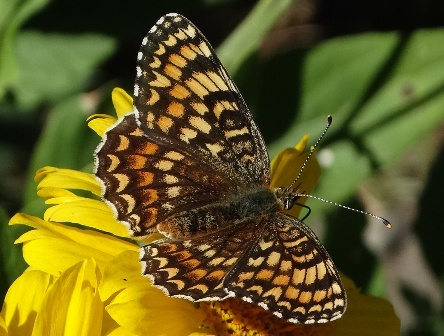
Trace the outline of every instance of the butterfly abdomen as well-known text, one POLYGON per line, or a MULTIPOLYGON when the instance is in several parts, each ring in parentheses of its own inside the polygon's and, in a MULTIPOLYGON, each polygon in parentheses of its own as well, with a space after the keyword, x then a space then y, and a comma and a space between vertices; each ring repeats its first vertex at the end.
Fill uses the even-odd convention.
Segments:
POLYGON ((261 188, 252 190, 250 193, 228 197, 228 199, 223 201, 188 210, 167 219, 158 224, 157 229, 162 233, 173 239, 186 239, 198 235, 200 236, 215 230, 247 221, 264 216, 279 210, 279 205, 275 195, 270 189, 261 188))

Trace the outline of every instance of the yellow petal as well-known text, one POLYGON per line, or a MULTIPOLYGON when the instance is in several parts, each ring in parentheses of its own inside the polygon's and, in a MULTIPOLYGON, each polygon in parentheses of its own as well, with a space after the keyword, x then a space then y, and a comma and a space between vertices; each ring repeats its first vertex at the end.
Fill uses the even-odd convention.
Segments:
POLYGON ((10 287, 6 295, 1 315, 7 327, 9 335, 31 335, 33 331, 36 313, 39 312, 47 290, 55 279, 50 275, 41 271, 28 269, 19 277, 18 277, 10 287))
POLYGON ((348 304, 346 312, 339 320, 335 321, 337 328, 334 335, 348 336, 357 335, 368 336, 372 335, 391 336, 400 335, 400 320, 396 315, 392 306, 389 301, 379 298, 367 295, 361 294, 352 281, 341 273, 341 278, 347 293, 348 304))
POLYGON ((103 274, 103 279, 99 289, 101 299, 108 304, 106 310, 119 325, 139 335, 157 335, 182 336, 197 331, 204 318, 203 313, 190 301, 168 297, 160 290, 151 286, 149 279, 140 275, 139 253, 127 251, 116 257, 113 261, 109 263, 103 274))
POLYGON ((93 175, 91 174, 69 169, 64 169, 47 166, 38 170, 35 176, 35 181, 40 181, 37 188, 38 190, 47 187, 70 189, 77 189, 89 191, 96 195, 101 195, 101 189, 100 185, 93 175))
MULTIPOLYGON (((296 178, 310 152, 303 152, 306 146, 309 137, 306 134, 302 139, 294 148, 288 148, 280 152, 271 162, 271 187, 289 187, 296 178)), ((306 165, 301 175, 298 179, 294 187, 296 193, 310 194, 314 188, 320 176, 320 166, 315 157, 313 155, 306 165)), ((301 207, 296 205, 288 212, 295 217, 298 217, 301 207)), ((305 203, 306 199, 307 198, 303 197, 296 201, 301 204, 305 203)))
POLYGON ((110 208, 104 203, 100 201, 74 195, 69 197, 60 197, 48 199, 45 203, 54 204, 58 204, 47 209, 44 215, 44 219, 48 221, 76 223, 103 231, 108 232, 121 237, 130 237, 129 231, 127 229, 124 225, 116 220, 110 208))
POLYGON ((133 110, 133 100, 130 95, 127 94, 123 89, 119 88, 114 88, 112 92, 112 100, 118 117, 121 117, 130 112, 133 110))
POLYGON ((41 310, 37 316, 35 323, 35 335, 57 335, 78 336, 101 335, 102 321, 103 312, 104 308, 97 291, 98 276, 101 276, 93 259, 89 259, 77 264, 64 271, 49 290, 42 304, 41 310))
POLYGON ((94 114, 87 119, 88 125, 91 129, 95 131, 99 136, 103 138, 105 133, 117 120, 116 118, 109 115, 103 114, 94 114))
POLYGON ((0 316, 0 336, 6 336, 8 335, 6 323, 1 315, 0 316))
POLYGON ((97 262, 100 268, 104 268, 107 263, 115 256, 124 251, 128 250, 137 251, 138 246, 109 235, 90 230, 83 230, 53 222, 48 222, 32 216, 24 214, 16 214, 10 221, 10 225, 19 224, 24 224, 36 228, 22 235, 15 243, 23 243, 23 254, 26 261, 30 266, 54 275, 58 275, 65 270, 80 261, 93 257, 97 262))

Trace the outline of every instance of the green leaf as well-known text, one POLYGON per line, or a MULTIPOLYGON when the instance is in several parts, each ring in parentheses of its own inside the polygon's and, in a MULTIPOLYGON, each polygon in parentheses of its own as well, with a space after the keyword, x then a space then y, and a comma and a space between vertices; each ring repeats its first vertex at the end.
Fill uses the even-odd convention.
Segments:
POLYGON ((4 0, 0 2, 0 99, 2 98, 6 90, 11 83, 15 81, 19 71, 19 66, 15 57, 14 42, 19 27, 31 16, 42 9, 50 0, 29 0, 25 1, 19 0, 4 0))
MULTIPOLYGON (((444 29, 419 31, 407 36, 396 33, 371 33, 336 39, 324 43, 310 52, 305 58, 301 86, 300 101, 293 107, 297 114, 298 118, 283 136, 269 148, 272 154, 285 147, 292 146, 304 133, 310 133, 315 138, 320 134, 326 122, 326 114, 333 115, 333 124, 321 146, 320 158, 324 165, 323 174, 316 194, 341 203, 355 192, 356 185, 369 176, 378 168, 392 164, 410 147, 426 135, 436 129, 444 119, 442 108, 444 104, 444 45, 438 42, 444 39, 444 29)), ((331 206, 313 200, 310 204, 314 213, 331 206)))
POLYGON ((219 47, 217 53, 222 62, 229 72, 233 75, 238 71, 240 66, 258 49, 265 35, 282 15, 294 2, 293 0, 261 0, 257 4, 246 18, 242 22, 219 47))
POLYGON ((82 91, 96 70, 99 64, 105 60, 114 51, 116 44, 113 38, 92 34, 77 36, 72 36, 34 32, 25 32, 18 35, 16 47, 17 57, 20 70, 17 81, 11 86, 19 104, 23 108, 29 108, 37 105, 45 101, 55 102, 76 92, 82 91))

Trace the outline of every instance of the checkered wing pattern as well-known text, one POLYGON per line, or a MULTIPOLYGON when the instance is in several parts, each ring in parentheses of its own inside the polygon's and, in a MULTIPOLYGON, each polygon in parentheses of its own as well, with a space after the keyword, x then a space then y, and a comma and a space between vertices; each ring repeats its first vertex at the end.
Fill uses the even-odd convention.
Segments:
POLYGON ((283 195, 269 187, 269 159, 263 139, 238 90, 205 38, 193 24, 179 14, 169 14, 162 17, 144 38, 137 60, 137 71, 134 94, 134 111, 126 115, 108 130, 96 151, 96 174, 103 187, 103 197, 113 210, 118 220, 126 225, 134 236, 144 236, 157 231, 168 237, 141 248, 142 272, 168 295, 196 301, 220 300, 229 297, 237 297, 260 306, 280 317, 295 323, 326 322, 340 317, 345 310, 346 298, 337 272, 329 256, 312 231, 297 219, 284 215, 282 211, 283 195))
POLYGON ((138 55, 137 74, 134 95, 134 103, 139 113, 142 128, 159 142, 170 144, 184 149, 199 158, 202 163, 216 171, 223 171, 236 188, 255 183, 269 183, 269 159, 263 139, 240 93, 203 34, 187 19, 177 14, 169 14, 159 20, 143 41, 138 55))
POLYGON ((248 302, 255 303, 281 317, 295 323, 309 323, 326 322, 339 318, 345 312, 346 300, 345 293, 338 274, 328 254, 312 231, 300 221, 282 214, 275 216, 230 227, 218 232, 194 240, 157 242, 142 248, 142 259, 144 274, 150 277, 155 285, 161 288, 167 295, 181 297, 195 301, 216 300, 234 296, 248 302))
POLYGON ((170 14, 161 18, 144 39, 138 55, 134 99, 135 111, 109 130, 96 152, 96 174, 104 187, 104 198, 113 209, 118 219, 126 225, 134 235, 144 236, 156 231, 157 224, 177 213, 225 199, 227 194, 240 193, 246 186, 254 184, 267 185, 269 181, 269 163, 268 154, 262 137, 238 90, 205 38, 193 24, 179 14, 170 14))

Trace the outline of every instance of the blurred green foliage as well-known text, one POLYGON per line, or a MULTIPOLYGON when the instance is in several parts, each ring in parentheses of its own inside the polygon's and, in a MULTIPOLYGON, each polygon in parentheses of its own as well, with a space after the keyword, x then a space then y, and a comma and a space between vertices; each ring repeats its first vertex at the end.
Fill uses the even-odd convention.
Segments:
MULTIPOLYGON (((26 265, 21 258, 21 247, 12 245, 20 233, 7 227, 9 217, 20 210, 40 216, 44 209, 43 201, 36 196, 33 178, 36 169, 46 165, 92 171, 92 153, 99 139, 86 125, 86 117, 92 113, 114 113, 109 99, 112 87, 121 86, 131 93, 135 61, 138 45, 146 32, 163 13, 178 12, 194 21, 215 46, 224 40, 217 52, 244 95, 268 143, 271 157, 284 147, 293 146, 303 134, 309 133, 316 138, 326 123, 326 114, 333 115, 333 124, 321 145, 334 153, 334 164, 325 169, 316 194, 337 202, 347 202, 355 195, 357 185, 383 168, 388 168, 419 141, 436 130, 444 122, 444 28, 420 29, 407 32, 381 32, 363 33, 330 39, 311 47, 292 49, 260 58, 259 48, 265 35, 294 2, 287 0, 261 0, 254 8, 250 2, 222 1, 173 1, 165 3, 117 3, 100 1, 83 10, 63 6, 59 3, 40 0, 0 2, 0 255, 0 288, 3 296, 9 285, 22 271, 26 265), (208 34, 198 21, 210 26, 206 13, 212 13, 211 18, 217 17, 208 34)), ((359 241, 364 217, 341 211, 331 215, 337 222, 329 228, 328 247, 336 262, 363 288, 381 280, 375 260, 359 241), (344 241, 362 254, 360 258, 352 258, 344 252, 344 241)), ((314 217, 336 209, 322 202, 309 202, 314 217)), ((434 225, 435 236, 444 233, 434 225)))

